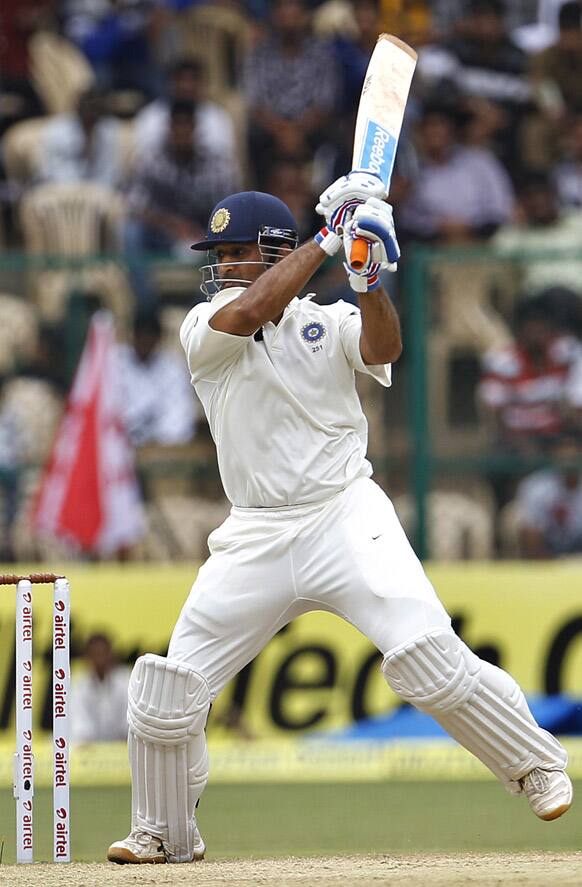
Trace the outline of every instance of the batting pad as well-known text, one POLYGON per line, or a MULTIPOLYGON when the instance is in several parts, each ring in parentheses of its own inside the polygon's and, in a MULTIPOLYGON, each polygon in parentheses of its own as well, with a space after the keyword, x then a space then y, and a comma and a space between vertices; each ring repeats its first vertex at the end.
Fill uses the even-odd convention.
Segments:
POLYGON ((530 712, 521 689, 508 673, 478 658, 451 630, 437 630, 388 652, 384 658, 382 670, 391 688, 409 703, 432 716, 450 735, 482 761, 505 785, 511 793, 521 793, 519 779, 535 768, 550 769, 565 769, 568 754, 552 735, 539 727, 530 712))
POLYGON ((210 691, 203 676, 183 665, 153 654, 147 654, 137 660, 130 679, 128 697, 128 741, 132 780, 133 826, 162 839, 170 862, 187 862, 192 860, 195 807, 208 779, 208 756, 204 731, 210 703, 210 691))

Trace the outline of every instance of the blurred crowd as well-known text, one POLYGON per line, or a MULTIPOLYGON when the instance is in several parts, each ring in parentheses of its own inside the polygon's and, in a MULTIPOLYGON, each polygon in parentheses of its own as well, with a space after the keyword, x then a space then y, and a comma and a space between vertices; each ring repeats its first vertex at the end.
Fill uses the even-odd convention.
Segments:
MULTIPOLYGON (((379 32, 392 32, 415 47, 420 57, 406 114, 390 195, 404 258, 388 283, 409 334, 404 275, 418 245, 437 249, 429 299, 434 315, 429 352, 436 365, 434 449, 471 455, 486 448, 502 468, 483 467, 478 479, 487 493, 471 497, 462 477, 448 500, 434 497, 434 514, 455 515, 461 540, 451 556, 471 556, 465 540, 479 521, 472 509, 486 500, 494 530, 486 555, 548 557, 582 552, 582 3, 555 0, 276 0, 3 0, 0 10, 0 338, 7 351, 0 359, 0 480, 4 528, 16 525, 22 493, 15 480, 18 462, 42 457, 38 436, 19 421, 16 382, 45 386, 48 401, 61 402, 69 383, 77 303, 110 307, 118 321, 120 373, 125 387, 126 421, 134 446, 188 447, 209 443, 177 345, 176 330, 189 305, 200 298, 190 243, 199 237, 216 202, 233 191, 254 188, 271 192, 289 204, 305 240, 320 226, 313 208, 323 187, 349 169, 356 111, 367 64, 379 32), (97 265, 70 272, 60 266, 18 276, 1 254, 103 256, 97 265), (462 360, 472 354, 474 384, 467 389, 462 360), (487 259, 475 259, 473 247, 487 247, 487 259), (473 421, 474 439, 464 433, 473 421)), ((394 427, 405 423, 406 406, 362 387, 370 420, 371 454, 390 489, 390 459, 399 457, 394 427)), ((340 263, 330 259, 313 283, 319 300, 353 299, 340 263)), ((0 559, 16 556, 13 534, 4 531, 0 559)), ((156 516, 168 528, 168 510, 156 516)), ((214 492, 216 513, 225 506, 214 492)))

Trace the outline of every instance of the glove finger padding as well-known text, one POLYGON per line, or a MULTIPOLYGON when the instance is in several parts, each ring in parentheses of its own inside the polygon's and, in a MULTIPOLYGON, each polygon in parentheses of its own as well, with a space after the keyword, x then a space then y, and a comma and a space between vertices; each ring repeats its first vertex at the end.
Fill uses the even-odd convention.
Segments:
POLYGON ((380 270, 386 270, 393 272, 397 270, 397 263, 388 261, 385 247, 382 241, 376 240, 372 240, 369 232, 362 229, 358 230, 352 219, 346 226, 342 238, 345 256, 345 267, 350 273, 367 275, 373 265, 377 265, 380 270), (365 266, 357 271, 351 266, 351 258, 354 241, 357 236, 366 241, 368 245, 368 256, 365 266))
MULTIPOLYGON (((351 239, 362 238, 368 241, 371 245, 369 261, 379 262, 383 268, 394 270, 393 266, 400 257, 400 251, 395 232, 391 205, 375 198, 370 198, 366 203, 357 207, 345 228, 345 232, 351 239)), ((344 244, 349 264, 350 259, 347 251, 349 244, 344 236, 344 244)))

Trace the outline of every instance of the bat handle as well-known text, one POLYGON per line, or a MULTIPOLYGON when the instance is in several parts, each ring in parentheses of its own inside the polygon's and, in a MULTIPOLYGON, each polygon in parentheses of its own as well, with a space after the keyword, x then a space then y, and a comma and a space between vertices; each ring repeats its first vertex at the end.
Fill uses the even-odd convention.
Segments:
POLYGON ((360 271, 364 268, 368 261, 369 246, 368 241, 362 238, 356 238, 352 244, 350 260, 351 267, 356 271, 360 271))

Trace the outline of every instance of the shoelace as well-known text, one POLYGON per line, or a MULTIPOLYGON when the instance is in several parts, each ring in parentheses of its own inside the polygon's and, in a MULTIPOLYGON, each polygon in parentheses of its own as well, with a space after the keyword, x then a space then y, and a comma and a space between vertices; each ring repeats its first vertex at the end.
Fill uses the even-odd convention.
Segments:
POLYGON ((545 791, 549 786, 549 779, 543 770, 533 770, 524 779, 524 785, 526 789, 530 787, 536 792, 541 793, 545 791))

